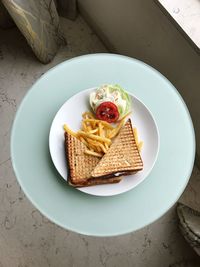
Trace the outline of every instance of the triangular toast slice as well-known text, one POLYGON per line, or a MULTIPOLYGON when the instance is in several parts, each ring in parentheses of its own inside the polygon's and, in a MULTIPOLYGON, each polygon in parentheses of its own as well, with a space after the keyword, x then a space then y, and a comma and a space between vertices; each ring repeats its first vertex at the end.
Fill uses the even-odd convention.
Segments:
POLYGON ((127 175, 135 173, 143 169, 143 164, 135 139, 131 122, 130 118, 125 124, 121 130, 116 138, 115 138, 108 151, 102 158, 98 163, 91 173, 91 176, 95 178, 100 178, 117 177, 123 175, 127 175))
POLYGON ((108 179, 104 179, 98 178, 96 179, 91 177, 91 173, 92 171, 99 162, 100 158, 90 155, 85 154, 84 152, 86 148, 85 144, 84 144, 79 140, 75 137, 66 132, 65 133, 65 146, 68 164, 68 168, 69 172, 68 179, 69 184, 75 187, 88 186, 100 184, 115 183, 119 182, 122 178, 118 177, 108 179))

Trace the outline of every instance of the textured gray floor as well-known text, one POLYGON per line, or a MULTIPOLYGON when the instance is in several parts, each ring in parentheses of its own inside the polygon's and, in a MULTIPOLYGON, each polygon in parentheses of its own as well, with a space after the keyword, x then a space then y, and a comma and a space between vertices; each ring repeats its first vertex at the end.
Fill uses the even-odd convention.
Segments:
POLYGON ((177 225, 177 218, 173 207, 168 213, 155 223, 139 231, 123 236, 111 238, 99 238, 82 236, 62 229, 51 222, 40 214, 25 197, 17 182, 11 166, 9 146, 10 132, 15 113, 22 99, 32 84, 47 70, 53 66, 67 59, 78 55, 96 52, 106 52, 105 48, 80 17, 74 22, 62 19, 62 23, 64 27, 68 43, 66 47, 61 48, 53 62, 47 65, 43 65, 38 62, 27 45, 24 39, 16 29, 12 29, 7 31, 0 31, 0 152, 0 267, 26 267, 28 266, 39 267, 53 266, 51 267, 78 266, 90 267, 97 266, 129 266, 139 267, 198 266, 189 264, 198 260, 196 255, 184 240, 179 231, 177 225))

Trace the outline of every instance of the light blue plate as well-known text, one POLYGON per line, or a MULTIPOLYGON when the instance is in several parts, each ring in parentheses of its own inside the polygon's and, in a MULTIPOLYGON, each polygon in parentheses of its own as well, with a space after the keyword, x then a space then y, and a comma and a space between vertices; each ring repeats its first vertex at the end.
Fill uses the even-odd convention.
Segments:
POLYGON ((62 63, 50 70, 37 81, 28 92, 18 110, 13 126, 11 140, 11 152, 13 167, 20 185, 29 199, 44 215, 57 224, 65 228, 82 234, 98 236, 111 236, 123 234, 139 229, 153 222, 165 213, 178 199, 186 186, 193 167, 195 151, 195 140, 192 122, 186 106, 179 94, 172 84, 156 70, 140 61, 128 57, 111 54, 94 54, 75 58, 62 63), (109 197, 96 197, 81 192, 68 186, 55 169, 50 157, 48 141, 50 127, 53 119, 60 106, 71 96, 82 90, 98 86, 105 83, 118 83, 139 98, 151 111, 159 129, 160 137, 160 148, 157 161, 149 176, 139 186, 128 192, 120 195, 109 197))

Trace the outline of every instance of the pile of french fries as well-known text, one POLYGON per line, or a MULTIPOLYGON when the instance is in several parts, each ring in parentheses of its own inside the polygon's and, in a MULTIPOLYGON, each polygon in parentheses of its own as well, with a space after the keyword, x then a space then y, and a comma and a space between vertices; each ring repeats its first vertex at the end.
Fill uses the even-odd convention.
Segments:
MULTIPOLYGON (((77 138, 86 145, 86 149, 85 152, 86 154, 95 156, 101 158, 108 150, 112 142, 112 138, 114 138, 119 132, 122 126, 124 125, 126 118, 129 114, 128 114, 117 123, 116 127, 114 127, 110 124, 105 121, 95 119, 94 115, 90 112, 86 112, 82 114, 82 123, 81 130, 74 132, 65 124, 63 128, 67 132, 73 136, 77 138)), ((142 144, 142 142, 139 142, 138 139, 137 129, 135 127, 134 129, 134 134, 136 142, 138 146, 139 150, 141 150, 142 144)))

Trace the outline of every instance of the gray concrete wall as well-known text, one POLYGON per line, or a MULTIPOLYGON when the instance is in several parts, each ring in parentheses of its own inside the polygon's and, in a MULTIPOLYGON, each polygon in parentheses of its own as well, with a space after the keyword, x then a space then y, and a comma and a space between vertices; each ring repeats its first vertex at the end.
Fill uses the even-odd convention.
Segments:
POLYGON ((190 111, 195 128, 197 143, 197 147, 198 155, 200 155, 200 110, 199 106, 200 100, 200 58, 198 54, 171 22, 162 12, 157 4, 152 0, 100 0, 78 0, 80 11, 89 23, 96 31, 111 50, 123 54, 139 59, 149 64, 158 70, 168 78, 172 82, 182 95, 190 111))

